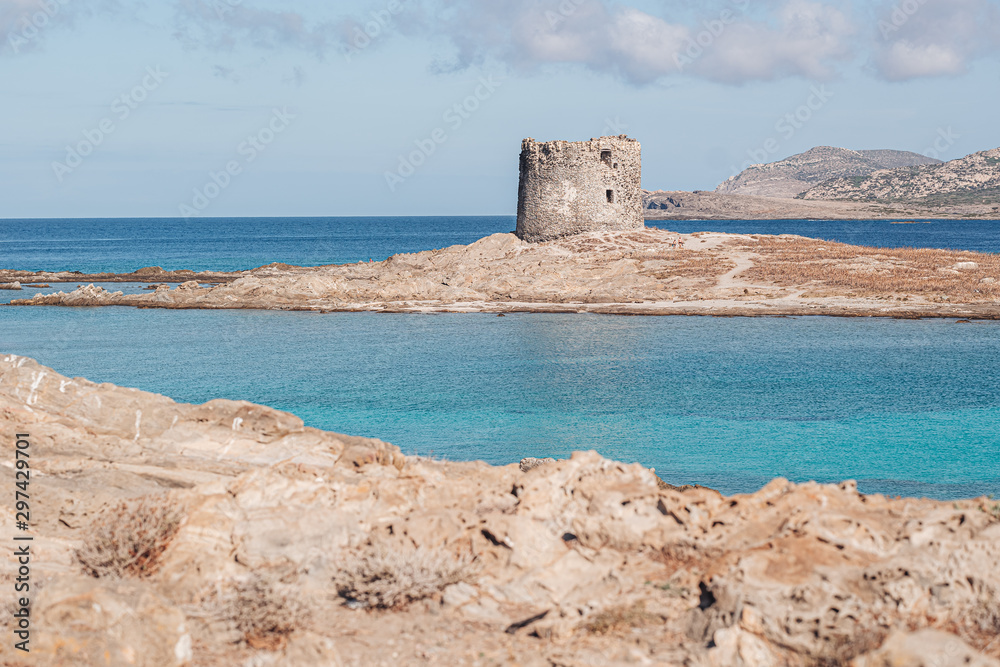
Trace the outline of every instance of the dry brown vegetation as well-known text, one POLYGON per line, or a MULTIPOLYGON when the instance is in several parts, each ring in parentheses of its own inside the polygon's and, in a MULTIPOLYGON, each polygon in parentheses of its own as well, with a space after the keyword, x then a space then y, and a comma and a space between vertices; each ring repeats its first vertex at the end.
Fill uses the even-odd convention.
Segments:
POLYGON ((204 605, 213 615, 235 627, 244 642, 252 649, 273 651, 282 649, 291 635, 302 622, 306 614, 305 607, 298 602, 263 575, 255 574, 247 580, 230 580, 208 595, 204 605))
POLYGON ((603 611, 594 616, 586 625, 585 628, 589 633, 601 635, 617 633, 663 621, 661 618, 646 611, 644 603, 618 606, 603 611))
MULTIPOLYGON (((661 280, 675 277, 682 278, 709 279, 714 280, 737 266, 728 259, 714 255, 707 255, 703 252, 697 252, 685 250, 677 250, 665 257, 657 258, 671 260, 666 263, 662 263, 654 267, 643 266, 639 273, 661 280)), ((642 259, 647 260, 652 258, 643 256, 642 259)))
POLYGON ((425 548, 400 548, 379 542, 375 542, 356 552, 342 568, 334 582, 341 597, 368 607, 385 609, 400 608, 412 602, 431 597, 450 585, 467 580, 475 572, 475 562, 472 558, 425 548))
POLYGON ((833 290, 840 294, 847 291, 859 296, 893 294, 958 297, 967 302, 992 301, 1000 295, 1000 256, 970 252, 907 248, 891 249, 857 246, 799 238, 761 237, 759 243, 745 248, 759 255, 754 267, 742 274, 744 280, 769 282, 781 286, 811 286, 833 290), (956 265, 972 263, 977 267, 956 269, 956 265))
POLYGON ((76 555, 86 573, 96 578, 149 577, 159 569, 160 559, 175 536, 182 522, 182 515, 169 496, 148 496, 135 500, 127 501, 103 511, 94 521, 87 532, 87 539, 76 555))

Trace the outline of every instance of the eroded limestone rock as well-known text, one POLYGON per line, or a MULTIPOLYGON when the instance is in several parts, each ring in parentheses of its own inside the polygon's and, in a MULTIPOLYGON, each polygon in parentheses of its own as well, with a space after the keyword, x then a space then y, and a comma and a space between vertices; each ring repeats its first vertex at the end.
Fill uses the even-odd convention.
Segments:
MULTIPOLYGON (((1000 653, 1000 507, 985 499, 953 503, 859 495, 855 484, 827 485, 774 482, 755 494, 726 497, 706 488, 665 488, 652 471, 585 452, 529 469, 406 458, 388 443, 316 431, 288 413, 230 400, 183 406, 161 396, 66 377, 22 357, 0 356, 0 426, 4 433, 29 433, 32 444, 33 574, 41 590, 33 600, 39 645, 31 665, 82 664, 107 654, 115 664, 210 664, 418 664, 470 664, 480 659, 502 664, 595 664, 786 665, 853 664, 866 667, 955 654, 989 666, 1000 653), (155 495, 176 506, 184 520, 149 577, 120 581, 86 578, 74 553, 91 538, 102 510, 124 498, 155 495), (282 620, 282 635, 247 637, 214 601, 249 577, 274 589, 309 612, 282 620), (363 581, 342 582, 386 567, 377 593, 346 596, 343 591, 376 591, 363 581), (379 553, 410 554, 404 562, 379 553)), ((2 559, 0 580, 15 577, 10 559, 2 559)), ((9 643, 2 644, 0 660, 17 665, 9 643)), ((14 471, 6 466, 0 474, 9 489, 14 471)), ((14 516, 6 505, 0 511, 9 526, 14 516)))

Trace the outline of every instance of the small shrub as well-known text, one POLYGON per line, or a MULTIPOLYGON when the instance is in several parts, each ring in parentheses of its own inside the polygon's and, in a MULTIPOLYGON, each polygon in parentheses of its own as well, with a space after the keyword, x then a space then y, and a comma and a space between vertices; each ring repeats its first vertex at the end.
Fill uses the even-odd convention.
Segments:
POLYGON ((474 559, 456 557, 450 554, 432 551, 425 548, 393 548, 383 544, 371 544, 355 556, 353 561, 347 564, 335 579, 339 595, 349 601, 360 603, 368 607, 387 609, 402 607, 412 602, 427 598, 441 591, 447 586, 467 580, 474 572, 474 559))
POLYGON ((619 606, 608 609, 596 615, 591 621, 586 624, 586 630, 592 634, 602 635, 615 633, 639 627, 660 621, 660 618, 646 611, 644 602, 629 606, 619 606))
POLYGON ((101 513, 90 526, 85 544, 75 555, 88 574, 96 578, 149 577, 159 569, 161 557, 177 533, 182 522, 182 515, 167 496, 155 496, 126 501, 101 513))
POLYGON ((204 591, 195 605, 190 605, 184 610, 188 617, 201 619, 211 625, 222 624, 235 631, 239 638, 236 642, 243 643, 255 650, 277 651, 284 648, 289 638, 305 619, 307 614, 307 607, 285 590, 279 589, 270 578, 256 573, 248 577, 230 579, 218 582, 204 591))
POLYGON ((252 648, 260 650, 280 650, 286 643, 304 612, 298 604, 286 595, 279 593, 270 582, 262 577, 256 576, 244 581, 234 582, 231 593, 228 598, 225 611, 228 618, 235 622, 236 627, 243 636, 244 641, 252 648))

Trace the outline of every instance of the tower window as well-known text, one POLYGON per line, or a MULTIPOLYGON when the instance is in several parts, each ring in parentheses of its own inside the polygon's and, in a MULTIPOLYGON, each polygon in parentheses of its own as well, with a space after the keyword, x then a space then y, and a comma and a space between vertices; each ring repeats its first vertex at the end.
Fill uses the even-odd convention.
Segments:
POLYGON ((611 167, 612 161, 612 150, 601 150, 601 161, 611 167))
POLYGON ((612 203, 612 205, 615 201, 615 195, 614 190, 608 190, 606 191, 607 201, 608 203, 612 203))

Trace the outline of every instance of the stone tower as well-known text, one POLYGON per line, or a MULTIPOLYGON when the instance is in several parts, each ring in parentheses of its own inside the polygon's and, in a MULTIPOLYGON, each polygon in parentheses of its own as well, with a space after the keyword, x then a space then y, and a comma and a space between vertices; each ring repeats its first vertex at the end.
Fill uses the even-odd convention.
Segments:
POLYGON ((641 186, 641 148, 638 141, 622 135, 581 142, 556 141, 540 143, 530 138, 523 140, 520 158, 520 179, 516 236, 530 242, 540 242, 589 231, 641 229, 645 227, 641 186))

